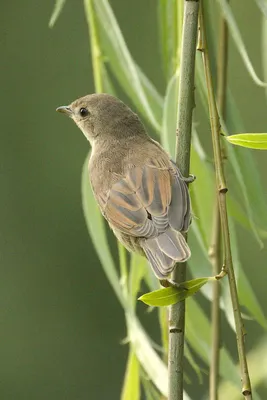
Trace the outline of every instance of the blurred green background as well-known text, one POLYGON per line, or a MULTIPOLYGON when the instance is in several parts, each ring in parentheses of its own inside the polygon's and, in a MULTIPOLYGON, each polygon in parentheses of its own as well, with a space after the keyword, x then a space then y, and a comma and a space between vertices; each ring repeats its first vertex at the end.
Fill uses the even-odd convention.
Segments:
MULTIPOLYGON (((57 114, 54 109, 94 90, 88 36, 82 1, 68 0, 61 16, 52 30, 47 27, 54 4, 53 0, 42 2, 15 0, 11 2, 3 2, 0 20, 1 40, 1 131, 0 160, 1 193, 0 200, 0 266, 1 270, 0 291, 0 396, 2 400, 47 399, 54 400, 119 399, 128 347, 120 345, 126 334, 123 313, 106 280, 87 233, 81 206, 81 169, 88 150, 88 145, 81 133, 70 121, 57 114)), ((164 82, 159 60, 156 0, 128 2, 121 0, 111 0, 112 6, 133 56, 160 90, 164 91, 164 82)), ((266 132, 266 101, 264 90, 254 85, 243 66, 234 46, 230 43, 229 78, 248 132, 266 132)), ((234 11, 248 49, 257 70, 262 77, 261 53, 261 15, 254 2, 233 2, 234 11)), ((262 306, 266 308, 266 277, 257 275, 257 263, 265 263, 267 252, 260 249, 250 234, 239 228, 238 237, 241 258, 246 272, 262 306)), ((254 322, 246 322, 248 348, 252 348, 264 333, 254 322)), ((267 192, 266 170, 267 166, 266 153, 254 152, 262 178, 262 182, 267 192)), ((188 390, 194 399, 194 384, 188 390)), ((148 321, 154 326, 150 315, 148 321)), ((145 306, 140 311, 145 314, 145 306)))

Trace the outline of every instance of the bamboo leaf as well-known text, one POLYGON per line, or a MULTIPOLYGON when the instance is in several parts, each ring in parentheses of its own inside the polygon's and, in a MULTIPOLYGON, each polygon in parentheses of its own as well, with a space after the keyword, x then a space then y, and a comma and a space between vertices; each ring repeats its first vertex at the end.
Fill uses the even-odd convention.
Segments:
POLYGON ((203 379, 202 372, 205 371, 201 369, 198 363, 195 359, 187 343, 185 343, 185 350, 184 348, 185 356, 189 363, 195 372, 199 381, 199 384, 202 385, 203 383, 203 379))
MULTIPOLYGON (((263 218, 265 220, 264 225, 267 224, 266 203, 264 192, 254 160, 250 151, 245 149, 241 149, 235 146, 228 146, 228 158, 230 162, 232 173, 236 177, 235 182, 235 188, 238 184, 240 194, 244 200, 243 202, 250 224, 250 228, 261 247, 263 245, 258 232, 257 226, 261 226, 263 218)), ((234 99, 229 89, 227 93, 227 113, 229 116, 229 128, 236 131, 237 130, 242 129, 242 122, 234 99)), ((205 80, 203 73, 203 68, 198 57, 197 62, 196 79, 201 101, 207 116, 208 116, 207 98, 207 90, 204 84, 205 80)), ((226 126, 225 121, 221 118, 222 131, 228 135, 228 130, 226 126)), ((230 195, 232 195, 234 191, 230 190, 230 195)))
MULTIPOLYGON (((243 227, 247 230, 250 231, 251 229, 251 225, 248 217, 244 210, 240 204, 231 194, 228 200, 228 205, 230 213, 230 214, 235 220, 237 222, 243 227)), ((257 225, 256 228, 258 233, 260 237, 266 239, 267 237, 267 230, 257 225)))
MULTIPOLYGON (((153 110, 155 117, 159 124, 160 124, 162 120, 163 106, 163 98, 152 83, 144 73, 140 67, 136 64, 137 71, 140 79, 140 81, 146 94, 147 98, 152 110, 153 110)), ((138 110, 142 113, 141 109, 138 110)))
POLYGON ((52 28, 55 24, 58 18, 61 13, 66 2, 66 0, 56 0, 52 14, 49 21, 49 27, 52 28))
POLYGON ((230 6, 226 0, 217 0, 220 6, 221 10, 228 25, 231 34, 242 59, 246 68, 253 80, 256 84, 263 87, 267 87, 267 83, 260 80, 256 73, 249 56, 244 43, 237 24, 234 17, 230 6))
POLYGON ((141 283, 147 272, 148 267, 146 258, 137 253, 132 253, 131 256, 130 272, 129 277, 129 281, 128 285, 129 287, 129 291, 131 295, 133 308, 135 308, 137 295, 140 290, 141 283))
POLYGON ((132 348, 130 348, 127 364, 126 370, 121 397, 121 400, 140 400, 140 373, 139 369, 140 369, 138 360, 132 348))
POLYGON ((107 277, 118 299, 123 306, 125 305, 123 298, 118 274, 110 250, 106 236, 104 221, 96 202, 90 185, 88 171, 88 165, 89 155, 85 161, 82 173, 82 202, 84 215, 87 227, 92 241, 102 266, 107 277))
POLYGON ((267 320, 259 303, 254 292, 250 282, 242 268, 240 268, 240 274, 238 286, 238 292, 240 300, 240 303, 246 307, 252 317, 266 330, 267 330, 267 320))
POLYGON ((205 152, 200 143, 196 128, 193 128, 193 139, 192 141, 193 145, 191 149, 191 163, 190 168, 193 174, 196 175, 196 179, 190 187, 190 193, 193 212, 193 224, 198 226, 199 232, 206 247, 208 246, 210 240, 211 234, 213 207, 215 195, 215 175, 210 163, 207 162, 207 158, 205 152))
POLYGON ((136 355, 144 370, 148 376, 153 382, 162 395, 167 396, 168 390, 168 383, 167 368, 166 366, 152 347, 149 339, 146 333, 138 320, 135 315, 126 313, 126 319, 128 331, 129 339, 133 346, 136 355))
POLYGON ((94 0, 94 3, 100 31, 100 36, 101 46, 104 50, 104 54, 107 58, 110 66, 114 74, 128 95, 134 103, 156 130, 160 131, 160 124, 155 115, 149 103, 147 95, 142 84, 138 70, 134 61, 128 49, 112 9, 109 4, 108 0, 94 0))
POLYGON ((177 58, 179 57, 179 52, 176 50, 180 47, 181 41, 182 32, 183 12, 183 1, 163 0, 158 0, 158 18, 160 35, 161 53, 163 68, 167 82, 174 73, 178 64, 177 58))
POLYGON ((238 134, 232 135, 226 137, 226 140, 232 144, 253 149, 266 150, 267 150, 267 133, 246 133, 242 134, 238 134))
POLYGON ((146 304, 152 306, 168 306, 177 303, 194 294, 207 282, 216 279, 212 277, 206 277, 204 278, 199 278, 181 283, 181 288, 168 287, 144 294, 137 300, 140 300, 146 304))
MULTIPOLYGON (((267 38, 267 18, 262 17, 262 28, 261 42, 262 67, 265 81, 266 80, 267 80, 267 38)), ((265 91, 265 96, 267 100, 267 88, 265 91)))
POLYGON ((162 397, 151 382, 151 381, 146 378, 147 377, 142 377, 142 384, 144 391, 146 400, 158 400, 162 399, 162 397))
POLYGON ((265 0, 255 0, 256 3, 259 8, 265 17, 266 19, 267 17, 267 1, 265 0))
MULTIPOLYGON (((267 342, 265 336, 263 340, 262 340, 248 353, 247 358, 251 376, 253 376, 253 399, 263 399, 258 394, 255 396, 256 389, 263 384, 265 385, 267 373, 267 342), (260 367, 258 366, 260 362, 260 367)), ((231 380, 224 377, 225 381, 221 382, 218 390, 219 396, 219 400, 231 399, 232 400, 240 400, 240 389, 233 385, 230 381, 231 380)), ((237 365, 235 369, 240 369, 237 365)))
MULTIPOLYGON (((198 207, 202 211, 198 214, 195 207, 194 211, 197 218, 193 220, 189 237, 189 244, 194 250, 189 261, 190 270, 194 276, 203 275, 209 275, 211 268, 208 256, 208 242, 205 243, 205 236, 201 230, 201 216, 203 216, 206 226, 211 218, 204 211, 206 202, 212 209, 209 199, 211 196, 209 188, 212 186, 211 165, 206 161, 207 157, 204 150, 198 140, 197 132, 195 131, 193 137, 193 148, 197 150, 196 153, 192 152, 192 165, 194 165, 198 155, 201 160, 201 167, 196 164, 196 170, 201 172, 192 186, 192 204, 195 205, 194 190, 195 185, 199 184, 200 187, 197 187, 197 194, 199 203, 198 207), (204 189, 206 184, 208 185, 201 198, 202 184, 204 189), (204 181, 201 179, 202 173, 204 181)), ((247 308, 253 318, 266 330, 266 318, 247 277, 242 267, 238 252, 238 246, 235 233, 234 224, 230 220, 233 259, 237 277, 238 291, 241 304, 247 308)), ((228 294, 228 286, 227 281, 225 278, 222 283, 223 291, 225 292, 223 309, 230 324, 234 330, 234 326, 232 316, 232 308, 230 302, 230 297, 228 294)), ((210 286, 207 285, 201 289, 204 295, 211 300, 210 286)), ((246 223, 248 228, 251 228, 247 220, 242 223, 246 223)), ((262 235, 267 233, 257 228, 262 235)), ((232 199, 230 211, 235 203, 232 199)), ((240 206, 236 205, 240 214, 240 206)), ((245 217, 241 214, 242 221, 245 217)))
POLYGON ((175 135, 177 123, 178 94, 179 80, 179 75, 177 71, 172 77, 168 83, 165 97, 164 101, 163 112, 162 133, 161 138, 162 145, 171 156, 174 161, 175 158, 175 151, 176 135, 175 135))
POLYGON ((92 240, 105 273, 126 313, 126 318, 128 330, 128 336, 137 357, 142 366, 155 385, 163 395, 167 396, 167 368, 152 347, 150 342, 146 334, 137 318, 130 310, 128 302, 124 299, 122 293, 118 275, 111 255, 106 236, 104 222, 101 214, 97 206, 89 183, 87 167, 89 160, 85 160, 82 177, 82 196, 84 213, 88 229, 92 240))
MULTIPOLYGON (((205 314, 199 305, 192 296, 187 301, 186 333, 187 339, 190 345, 194 350, 209 367, 210 364, 210 347, 211 327, 210 322, 205 314)), ((223 347, 220 353, 220 373, 223 378, 228 380, 238 387, 240 381, 239 374, 231 357, 227 350, 223 347)))

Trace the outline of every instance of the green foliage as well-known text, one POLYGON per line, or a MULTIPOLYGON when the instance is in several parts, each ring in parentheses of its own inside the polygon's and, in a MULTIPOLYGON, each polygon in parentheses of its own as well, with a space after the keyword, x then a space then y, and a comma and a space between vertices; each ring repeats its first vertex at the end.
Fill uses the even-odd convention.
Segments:
MULTIPOLYGON (((189 262, 190 271, 195 279, 183 283, 188 290, 179 290, 172 288, 159 289, 159 284, 143 257, 131 253, 130 263, 120 247, 120 268, 116 267, 106 235, 106 225, 96 204, 89 183, 86 159, 82 176, 82 199, 85 218, 89 233, 105 273, 125 313, 128 340, 130 344, 129 355, 121 399, 139 399, 142 385, 147 399, 155 400, 167 395, 167 370, 165 362, 168 343, 166 309, 159 307, 158 312, 164 357, 159 356, 136 314, 137 297, 145 284, 150 292, 138 298, 147 304, 155 306, 169 305, 186 298, 200 289, 206 299, 211 300, 211 285, 207 282, 215 278, 199 278, 211 275, 211 266, 208 254, 212 221, 212 210, 215 197, 215 176, 211 159, 203 144, 203 134, 197 120, 193 127, 193 140, 191 154, 191 171, 198 177, 190 189, 193 211, 193 220, 189 235, 189 243, 193 254, 189 262)), ((166 84, 163 97, 133 58, 108 0, 85 0, 84 4, 89 30, 96 89, 114 94, 114 80, 118 84, 134 105, 140 115, 146 120, 170 155, 174 158, 179 66, 179 52, 181 41, 183 2, 171 0, 158 0, 158 17, 161 57, 166 84)), ((239 245, 236 235, 236 226, 240 225, 262 245, 262 239, 266 237, 267 214, 265 197, 255 162, 249 150, 241 149, 226 143, 229 176, 233 177, 234 185, 230 184, 228 201, 233 257, 237 276, 238 294, 247 314, 266 330, 267 324, 263 311, 257 299, 257 290, 253 289, 243 267, 239 245)), ((198 375, 200 369, 192 360, 192 355, 200 358, 207 369, 210 363, 210 347, 211 327, 209 319, 195 298, 190 297, 187 301, 186 314, 186 340, 192 352, 186 350, 186 356, 198 375)), ((266 149, 266 134, 245 134, 228 136, 229 131, 245 131, 241 117, 230 87, 227 93, 227 121, 221 120, 222 130, 227 136, 225 141, 248 147, 266 149)), ((256 74, 230 5, 226 0, 216 0, 220 11, 225 16, 231 35, 246 68, 255 83, 263 88, 267 85, 256 74)), ((233 394, 239 386, 239 377, 238 370, 223 340, 220 363, 220 376, 223 380, 222 387, 227 387, 227 398, 234 398, 233 394)), ((196 78, 197 105, 208 119, 207 93, 200 55, 197 55, 196 78)), ((229 305, 229 294, 226 280, 221 281, 223 292, 221 307, 229 326, 233 329, 232 309, 229 305)), ((53 26, 65 3, 65 0, 57 0, 49 26, 53 26)), ((263 61, 264 71, 267 78, 266 40, 267 24, 264 19, 263 40, 264 44, 263 61)), ((211 21, 209 41, 216 43, 215 25, 211 21)), ((208 0, 203 3, 208 5, 210 16, 216 13, 215 3, 208 0)), ((262 12, 266 14, 266 1, 255 0, 262 12)), ((264 273, 264 266, 255 265, 259 274, 264 273)), ((263 374, 258 374, 257 386, 264 380, 263 374)), ((258 350, 267 348, 265 341, 258 350)), ((210 55, 216 60, 216 53, 210 55)), ((188 400, 188 396, 184 393, 184 398, 188 400)), ((254 354, 248 357, 253 360, 254 354)))
POLYGON ((263 87, 267 87, 267 83, 260 80, 256 73, 249 56, 242 38, 236 21, 235 20, 233 13, 230 6, 226 0, 217 0, 220 6, 222 12, 228 24, 229 29, 237 48, 249 73, 256 84, 263 87))
POLYGON ((121 400, 139 400, 140 398, 140 370, 139 372, 140 367, 139 363, 134 351, 130 348, 126 370, 126 374, 125 376, 123 389, 122 391, 121 400))
POLYGON ((50 19, 49 23, 49 27, 52 28, 56 22, 65 4, 66 0, 56 0, 53 12, 50 19))
POLYGON ((181 283, 181 287, 179 288, 172 287, 160 289, 149 293, 146 293, 137 299, 140 300, 146 304, 152 306, 168 306, 174 304, 183 300, 193 295, 206 283, 215 279, 216 278, 209 277, 207 278, 200 278, 188 281, 181 283))
POLYGON ((263 150, 267 150, 267 134, 263 133, 244 133, 242 134, 237 134, 226 137, 227 141, 235 145, 236 145, 253 149, 263 150))

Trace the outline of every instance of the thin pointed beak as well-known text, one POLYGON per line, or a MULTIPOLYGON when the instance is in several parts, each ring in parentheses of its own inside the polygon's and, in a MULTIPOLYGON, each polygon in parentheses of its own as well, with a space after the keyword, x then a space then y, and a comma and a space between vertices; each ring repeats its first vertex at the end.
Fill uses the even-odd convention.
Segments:
POLYGON ((61 106, 57 108, 56 111, 62 113, 66 114, 66 115, 70 116, 72 115, 72 111, 70 107, 68 106, 61 106))

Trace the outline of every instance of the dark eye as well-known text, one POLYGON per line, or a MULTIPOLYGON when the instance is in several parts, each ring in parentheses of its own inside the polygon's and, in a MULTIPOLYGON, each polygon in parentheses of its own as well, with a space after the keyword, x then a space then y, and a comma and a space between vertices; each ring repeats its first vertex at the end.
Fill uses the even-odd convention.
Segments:
POLYGON ((79 111, 80 115, 83 117, 87 116, 89 113, 88 109, 86 108, 81 108, 79 111))

